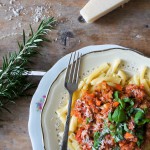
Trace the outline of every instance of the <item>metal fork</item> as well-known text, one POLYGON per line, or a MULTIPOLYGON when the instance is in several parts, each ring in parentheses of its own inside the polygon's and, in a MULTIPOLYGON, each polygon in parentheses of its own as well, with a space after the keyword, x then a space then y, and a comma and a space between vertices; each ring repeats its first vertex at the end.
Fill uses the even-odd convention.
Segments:
POLYGON ((67 69, 65 78, 65 82, 64 85, 67 90, 69 94, 69 98, 68 111, 66 121, 65 128, 64 132, 63 137, 61 148, 61 150, 67 150, 68 136, 70 120, 70 116, 72 101, 72 96, 74 91, 77 90, 78 86, 79 74, 81 58, 82 55, 78 53, 76 57, 76 52, 75 52, 73 57, 73 53, 71 53, 71 55, 67 69))

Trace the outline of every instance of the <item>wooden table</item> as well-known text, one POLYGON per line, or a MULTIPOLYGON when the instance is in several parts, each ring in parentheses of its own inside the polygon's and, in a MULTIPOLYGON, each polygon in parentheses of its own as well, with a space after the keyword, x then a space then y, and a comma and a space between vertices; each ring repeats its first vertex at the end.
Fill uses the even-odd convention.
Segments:
MULTIPOLYGON (((51 43, 44 43, 44 47, 39 50, 42 54, 33 59, 34 64, 30 67, 34 70, 42 70, 46 71, 50 69, 55 62, 68 53, 89 45, 102 44, 116 44, 131 48, 136 49, 148 56, 150 56, 150 0, 132 0, 122 8, 119 8, 116 10, 103 17, 96 22, 92 24, 83 23, 79 18, 79 11, 85 4, 88 0, 78 0, 80 1, 72 0, 33 0, 21 0, 21 3, 17 0, 13 2, 4 0, 0 0, 0 66, 2 66, 2 56, 10 52, 18 49, 17 44, 17 40, 21 41, 21 33, 23 28, 29 33, 29 26, 30 22, 35 30, 39 22, 35 19, 40 19, 44 16, 53 16, 58 19, 58 24, 55 30, 52 31, 49 35, 52 41, 51 43), (15 12, 18 8, 19 12, 20 10, 19 15, 13 13, 13 9, 15 12), (38 14, 37 11, 42 10, 38 14)), ((11 110, 12 114, 5 112, 1 113, 0 120, 0 150, 28 150, 32 149, 28 133, 28 128, 27 128, 29 112, 29 106, 31 101, 31 97, 17 99, 15 104, 8 106, 11 110)), ((36 83, 40 82, 41 77, 32 77, 31 79, 36 83)), ((30 93, 34 93, 35 89, 30 93)))

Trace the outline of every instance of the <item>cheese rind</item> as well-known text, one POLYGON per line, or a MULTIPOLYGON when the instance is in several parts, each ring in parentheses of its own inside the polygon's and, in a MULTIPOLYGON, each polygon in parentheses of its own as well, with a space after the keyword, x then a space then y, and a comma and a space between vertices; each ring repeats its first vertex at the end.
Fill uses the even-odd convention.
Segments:
POLYGON ((80 13, 87 23, 91 23, 93 22, 99 18, 103 16, 120 6, 128 2, 130 0, 91 0, 82 8, 84 9, 81 9, 80 13))

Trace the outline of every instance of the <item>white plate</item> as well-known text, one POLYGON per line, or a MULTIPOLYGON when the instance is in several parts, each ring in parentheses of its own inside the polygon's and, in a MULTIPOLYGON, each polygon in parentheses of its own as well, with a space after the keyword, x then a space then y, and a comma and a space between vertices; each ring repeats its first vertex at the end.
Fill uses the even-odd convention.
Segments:
MULTIPOLYGON (((29 130, 29 134, 31 139, 33 150, 43 150, 44 148, 47 150, 55 150, 59 149, 58 133, 61 129, 60 123, 55 113, 55 112, 61 104, 60 103, 66 96, 67 98, 67 93, 63 86, 64 80, 64 72, 63 70, 67 67, 70 56, 70 53, 57 62, 44 76, 41 81, 32 99, 30 107, 29 124, 28 123, 29 130), (41 110, 47 94, 47 99, 44 106, 42 114, 42 118, 40 121, 41 110), (42 133, 43 135, 43 142, 42 139, 42 133), (42 129, 40 128, 42 124, 42 129)), ((143 65, 150 66, 150 59, 139 54, 126 48, 116 45, 98 45, 94 46, 90 46, 77 50, 84 55, 82 59, 81 70, 80 75, 82 77, 90 73, 93 69, 99 65, 104 62, 111 62, 115 59, 119 58, 123 60, 123 64, 120 66, 124 69, 129 73, 132 74, 138 71, 139 66, 143 65)))

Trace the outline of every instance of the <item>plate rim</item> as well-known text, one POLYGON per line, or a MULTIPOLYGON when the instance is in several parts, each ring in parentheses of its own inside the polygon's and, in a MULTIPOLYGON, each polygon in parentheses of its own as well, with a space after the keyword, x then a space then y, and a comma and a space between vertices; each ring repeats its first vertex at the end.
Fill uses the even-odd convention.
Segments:
MULTIPOLYGON (((41 112, 40 117, 41 123, 40 121, 42 136, 42 140, 44 148, 44 150, 46 150, 44 137, 44 130, 43 132, 44 128, 43 130, 44 127, 42 125, 43 112, 45 107, 48 100, 48 96, 53 85, 62 73, 66 68, 66 67, 62 70, 61 71, 53 81, 50 86, 46 95, 46 97, 45 101, 43 105, 43 108, 41 112)), ((150 59, 148 56, 146 56, 141 52, 137 50, 129 48, 124 47, 120 47, 118 44, 117 46, 119 46, 119 47, 109 48, 101 50, 96 50, 88 52, 82 55, 83 56, 93 53, 101 52, 105 52, 117 49, 117 50, 121 50, 125 51, 124 50, 133 52, 141 56, 142 57, 144 57, 150 59)), ((90 47, 88 46, 86 47, 82 47, 85 48, 90 47)), ((79 51, 83 49, 78 49, 80 50, 76 50, 79 51)), ((72 54, 70 53, 65 56, 72 54)))

